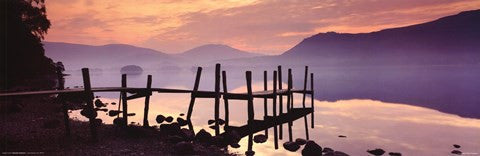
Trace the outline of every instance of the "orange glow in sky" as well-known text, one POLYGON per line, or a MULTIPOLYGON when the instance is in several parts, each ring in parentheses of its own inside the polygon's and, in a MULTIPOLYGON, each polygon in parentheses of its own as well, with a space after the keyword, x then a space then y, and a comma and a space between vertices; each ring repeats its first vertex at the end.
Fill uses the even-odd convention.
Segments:
POLYGON ((269 54, 279 54, 287 50, 305 38, 318 33, 331 31, 355 33, 376 31, 382 29, 403 26, 425 22, 456 13, 480 8, 480 1, 476 0, 320 0, 316 1, 232 0, 219 1, 215 0, 140 0, 136 1, 124 0, 107 0, 103 1, 85 0, 46 0, 48 18, 52 21, 52 26, 46 37, 46 41, 64 42, 97 45, 120 43, 155 49, 167 53, 178 53, 205 44, 213 43, 230 45, 235 48, 248 51, 269 54))

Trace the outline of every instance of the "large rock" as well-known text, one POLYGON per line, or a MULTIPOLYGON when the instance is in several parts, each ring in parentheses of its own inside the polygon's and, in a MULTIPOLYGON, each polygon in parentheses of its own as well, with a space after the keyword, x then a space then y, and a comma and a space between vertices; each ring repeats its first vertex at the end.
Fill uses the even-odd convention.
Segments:
POLYGON ((300 147, 300 145, 298 143, 294 142, 285 142, 283 145, 284 148, 289 151, 293 152, 297 151, 300 147))
POLYGON ((197 141, 203 143, 209 143, 212 139, 212 135, 203 129, 202 129, 196 134, 195 139, 197 141))
POLYGON ((302 151, 302 155, 305 156, 318 156, 322 155, 322 147, 313 141, 307 141, 307 142, 303 150, 302 151))

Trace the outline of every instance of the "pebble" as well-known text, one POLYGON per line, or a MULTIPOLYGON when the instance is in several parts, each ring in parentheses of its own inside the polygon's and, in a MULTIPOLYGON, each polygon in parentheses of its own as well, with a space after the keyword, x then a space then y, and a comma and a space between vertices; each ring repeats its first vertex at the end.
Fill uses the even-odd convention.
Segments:
POLYGON ((322 147, 313 141, 307 141, 307 143, 305 145, 304 149, 302 151, 302 155, 305 156, 317 156, 322 155, 322 147))
POLYGON ((173 121, 173 117, 171 116, 169 116, 165 118, 165 121, 169 123, 173 121))
POLYGON ((377 149, 373 150, 367 150, 367 152, 373 155, 378 156, 382 155, 386 152, 382 149, 377 149))
POLYGON ((165 118, 163 115, 157 115, 156 120, 156 122, 160 124, 164 122, 165 118))
POLYGON ((454 150, 450 152, 453 154, 460 155, 462 155, 462 152, 458 150, 454 150))
POLYGON ((266 136, 262 134, 257 134, 259 135, 255 135, 253 139, 255 143, 263 143, 267 141, 267 136, 266 136))
POLYGON ((305 145, 307 141, 306 140, 301 138, 298 138, 294 141, 300 145, 305 145))
POLYGON ((293 152, 297 151, 300 147, 300 145, 298 143, 294 142, 285 142, 283 145, 284 148, 289 151, 293 152))
POLYGON ((389 155, 392 156, 402 156, 402 154, 398 152, 389 152, 389 155))

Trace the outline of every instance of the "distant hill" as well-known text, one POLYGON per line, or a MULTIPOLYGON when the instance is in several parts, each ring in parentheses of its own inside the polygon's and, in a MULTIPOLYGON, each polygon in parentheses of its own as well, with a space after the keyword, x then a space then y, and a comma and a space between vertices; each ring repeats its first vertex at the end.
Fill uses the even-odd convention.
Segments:
POLYGON ((123 66, 133 64, 143 66, 148 66, 156 64, 167 63, 173 58, 167 54, 151 49, 138 47, 124 44, 110 44, 98 46, 87 45, 56 42, 43 42, 45 50, 45 55, 56 61, 62 61, 67 69, 68 70, 77 70, 84 67, 95 68, 119 68, 123 66))
POLYGON ((430 22, 404 27, 381 30, 376 32, 355 34, 330 32, 326 33, 320 33, 305 39, 295 46, 281 55, 280 57, 284 59, 296 59, 308 62, 327 65, 419 65, 462 64, 480 64, 480 10, 462 12, 456 15, 444 17, 430 22))
POLYGON ((177 55, 178 56, 187 60, 209 62, 217 60, 224 60, 241 58, 245 58, 258 56, 262 56, 261 54, 253 53, 240 50, 231 47, 226 45, 216 44, 206 44, 208 45, 203 45, 186 51, 182 53, 177 55))

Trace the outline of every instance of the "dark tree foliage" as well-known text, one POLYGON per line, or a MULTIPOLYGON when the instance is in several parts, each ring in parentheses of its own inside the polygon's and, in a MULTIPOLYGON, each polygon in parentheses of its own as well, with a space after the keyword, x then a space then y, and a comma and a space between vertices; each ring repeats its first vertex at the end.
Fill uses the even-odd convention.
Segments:
POLYGON ((1 73, 0 82, 0 90, 10 89, 19 86, 27 88, 37 88, 40 86, 45 87, 46 84, 52 85, 50 81, 47 83, 41 82, 44 81, 52 80, 56 71, 56 64, 49 58, 44 55, 44 49, 41 41, 49 28, 51 24, 46 15, 45 0, 1 0, 0 5, 1 9, 0 14, 1 22, 0 30, 2 38, 1 41, 1 60, 0 69, 1 73))

